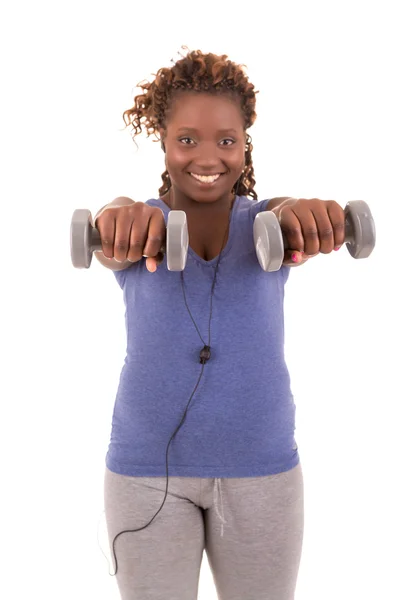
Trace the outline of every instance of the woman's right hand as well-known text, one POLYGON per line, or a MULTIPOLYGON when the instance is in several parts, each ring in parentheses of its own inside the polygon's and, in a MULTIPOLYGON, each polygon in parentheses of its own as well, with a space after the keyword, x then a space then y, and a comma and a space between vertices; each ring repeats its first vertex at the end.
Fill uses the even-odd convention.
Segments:
POLYGON ((166 229, 163 212, 160 208, 150 206, 142 202, 134 202, 125 206, 108 206, 96 220, 96 227, 100 234, 104 256, 121 262, 128 260, 133 263, 137 262, 146 256, 146 267, 151 272, 155 272, 158 265, 162 263, 165 254, 166 236, 166 229))

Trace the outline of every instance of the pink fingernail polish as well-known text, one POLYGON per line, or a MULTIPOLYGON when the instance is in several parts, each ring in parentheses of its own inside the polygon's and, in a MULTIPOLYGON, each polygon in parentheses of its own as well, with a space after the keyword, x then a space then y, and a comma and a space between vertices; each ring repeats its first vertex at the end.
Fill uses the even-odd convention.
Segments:
POLYGON ((298 258, 296 254, 292 254, 291 258, 293 262, 298 262, 298 258))
POLYGON ((338 246, 333 248, 335 249, 333 250, 337 251, 342 247, 340 246, 338 246))

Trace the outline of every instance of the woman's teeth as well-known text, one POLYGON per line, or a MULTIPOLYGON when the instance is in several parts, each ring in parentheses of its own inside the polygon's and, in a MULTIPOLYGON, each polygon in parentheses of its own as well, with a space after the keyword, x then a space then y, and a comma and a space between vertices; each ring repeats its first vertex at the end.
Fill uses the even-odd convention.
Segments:
POLYGON ((219 178, 220 174, 209 176, 203 176, 192 173, 191 174, 192 176, 198 180, 205 183, 211 183, 215 181, 219 178))

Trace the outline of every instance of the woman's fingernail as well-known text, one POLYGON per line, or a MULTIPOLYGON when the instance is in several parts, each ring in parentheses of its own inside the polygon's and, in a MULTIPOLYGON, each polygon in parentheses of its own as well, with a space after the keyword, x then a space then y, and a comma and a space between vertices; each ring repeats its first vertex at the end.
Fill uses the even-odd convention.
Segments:
POLYGON ((298 258, 296 254, 294 252, 291 257, 291 260, 294 262, 298 262, 298 258))
POLYGON ((334 250, 337 251, 341 248, 341 246, 338 246, 334 247, 334 250))

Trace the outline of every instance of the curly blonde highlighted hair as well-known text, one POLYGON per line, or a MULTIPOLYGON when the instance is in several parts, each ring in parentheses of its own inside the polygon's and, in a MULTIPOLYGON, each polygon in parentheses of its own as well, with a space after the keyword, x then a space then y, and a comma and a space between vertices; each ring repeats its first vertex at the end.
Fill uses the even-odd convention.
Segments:
MULTIPOLYGON (((147 130, 147 137, 159 134, 159 128, 166 128, 166 114, 171 105, 174 96, 178 90, 186 90, 214 94, 228 94, 232 97, 239 99, 243 116, 245 130, 252 126, 257 116, 255 110, 256 96, 258 92, 254 91, 254 85, 249 82, 242 65, 238 65, 228 59, 226 55, 204 54, 199 50, 189 52, 169 68, 160 68, 152 82, 145 81, 137 84, 144 92, 134 97, 134 106, 123 112, 123 119, 127 127, 131 124, 134 131, 133 138, 142 132, 142 125, 147 130)), ((253 150, 251 135, 247 134, 245 156, 245 168, 239 179, 234 186, 237 194, 251 197, 256 200, 254 171, 251 151, 253 150)), ((161 197, 171 188, 171 183, 167 169, 161 176, 163 184, 158 191, 161 197)))

